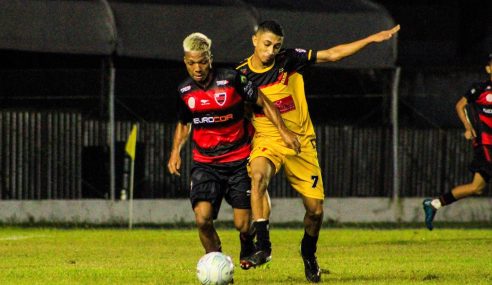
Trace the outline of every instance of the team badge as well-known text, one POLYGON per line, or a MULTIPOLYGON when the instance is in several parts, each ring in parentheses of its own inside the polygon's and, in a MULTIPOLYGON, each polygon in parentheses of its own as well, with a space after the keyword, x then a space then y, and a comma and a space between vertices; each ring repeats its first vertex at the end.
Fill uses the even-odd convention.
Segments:
POLYGON ((240 78, 242 84, 245 84, 248 80, 246 77, 246 76, 241 75, 240 78))
POLYGON ((488 102, 492 102, 492 94, 488 94, 487 96, 486 94, 486 101, 488 102))
POLYGON ((223 106, 225 104, 226 100, 227 97, 225 92, 221 93, 218 93, 214 94, 214 96, 215 100, 218 105, 223 106))
POLYGON ((194 97, 190 97, 188 100, 188 102, 187 102, 190 109, 194 109, 195 107, 195 99, 194 97))

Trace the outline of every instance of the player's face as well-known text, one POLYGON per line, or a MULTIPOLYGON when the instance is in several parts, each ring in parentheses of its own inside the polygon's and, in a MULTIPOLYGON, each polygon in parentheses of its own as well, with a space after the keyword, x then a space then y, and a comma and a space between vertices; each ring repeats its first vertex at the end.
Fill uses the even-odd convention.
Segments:
POLYGON ((259 32, 253 36, 253 44, 255 47, 254 56, 258 58, 262 63, 264 65, 270 65, 273 61, 276 55, 280 50, 282 46, 283 42, 283 37, 276 35, 271 32, 259 32))
POLYGON ((189 76, 195 81, 202 84, 206 82, 209 76, 211 67, 212 60, 209 55, 209 54, 205 52, 192 51, 190 52, 185 52, 184 60, 189 76))

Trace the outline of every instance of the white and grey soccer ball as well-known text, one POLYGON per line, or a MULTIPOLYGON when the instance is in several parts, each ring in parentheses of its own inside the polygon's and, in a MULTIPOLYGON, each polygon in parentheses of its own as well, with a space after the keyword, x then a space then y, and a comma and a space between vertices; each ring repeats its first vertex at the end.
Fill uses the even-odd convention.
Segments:
POLYGON ((230 257, 220 252, 211 252, 201 257, 197 264, 197 275, 198 279, 202 284, 207 285, 224 285, 229 284, 233 281, 234 265, 230 257))

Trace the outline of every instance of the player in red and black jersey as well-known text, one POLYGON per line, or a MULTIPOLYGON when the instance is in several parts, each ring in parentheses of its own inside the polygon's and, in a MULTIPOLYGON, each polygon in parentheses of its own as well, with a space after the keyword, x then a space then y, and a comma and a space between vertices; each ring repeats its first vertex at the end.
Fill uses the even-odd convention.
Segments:
POLYGON ((489 75, 488 81, 473 84, 468 91, 456 104, 456 110, 459 117, 465 128, 464 137, 468 140, 472 140, 474 156, 470 166, 470 170, 473 174, 473 179, 470 183, 458 186, 434 199, 424 199, 423 205, 425 216, 425 224, 429 230, 433 230, 433 221, 437 210, 444 206, 449 205, 456 201, 470 196, 481 195, 484 189, 492 176, 492 53, 489 54, 487 64, 484 68, 489 75))
POLYGON ((194 144, 191 174, 190 199, 194 212, 201 242, 206 252, 221 251, 220 239, 213 225, 213 220, 217 218, 223 197, 233 207, 235 228, 240 232, 241 249, 240 259, 254 252, 253 234, 250 233, 250 218, 251 214, 250 197, 251 182, 246 167, 250 152, 251 128, 250 122, 245 119, 245 102, 259 106, 265 114, 278 129, 286 145, 297 150, 301 147, 296 135, 287 129, 278 111, 273 105, 255 86, 252 82, 235 70, 219 69, 212 69, 211 40, 201 33, 193 33, 184 39, 183 46, 185 54, 184 60, 189 76, 178 88, 179 97, 177 110, 178 120, 173 140, 173 146, 168 164, 168 168, 171 174, 180 175, 181 162, 180 151, 192 131, 194 144))

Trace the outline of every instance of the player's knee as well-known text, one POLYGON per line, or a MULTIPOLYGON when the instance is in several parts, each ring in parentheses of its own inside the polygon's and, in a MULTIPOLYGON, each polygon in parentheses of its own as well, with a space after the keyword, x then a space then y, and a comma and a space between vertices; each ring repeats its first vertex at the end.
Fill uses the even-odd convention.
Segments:
POLYGON ((310 220, 317 221, 321 220, 323 217, 323 208, 317 208, 315 209, 307 210, 307 212, 306 213, 310 220))
POLYGON ((257 187, 253 187, 253 189, 259 188, 260 190, 265 189, 267 188, 268 184, 268 178, 264 173, 260 172, 253 172, 251 176, 252 182, 254 186, 258 186, 257 187))
POLYGON ((248 222, 244 220, 235 220, 234 223, 235 229, 241 232, 248 232, 249 228, 249 222, 248 222))
POLYGON ((196 225, 199 229, 204 230, 209 229, 213 227, 213 219, 210 217, 196 216, 196 225))
POLYGON ((472 195, 481 195, 487 184, 485 181, 481 181, 477 183, 475 182, 477 181, 473 181, 471 184, 471 191, 472 195))
POLYGON ((478 196, 482 194, 485 187, 477 186, 478 187, 473 187, 472 190, 473 195, 477 195, 478 196))

